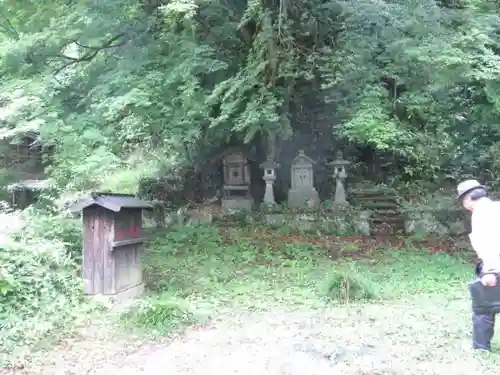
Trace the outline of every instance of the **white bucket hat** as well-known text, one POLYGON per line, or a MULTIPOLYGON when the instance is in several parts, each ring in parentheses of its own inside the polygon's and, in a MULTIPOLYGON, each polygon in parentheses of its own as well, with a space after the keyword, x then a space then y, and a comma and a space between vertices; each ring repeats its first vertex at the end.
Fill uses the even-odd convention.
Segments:
POLYGON ((466 180, 458 185, 457 188, 457 198, 460 199, 466 194, 471 191, 477 188, 485 188, 484 186, 480 184, 477 180, 466 180))

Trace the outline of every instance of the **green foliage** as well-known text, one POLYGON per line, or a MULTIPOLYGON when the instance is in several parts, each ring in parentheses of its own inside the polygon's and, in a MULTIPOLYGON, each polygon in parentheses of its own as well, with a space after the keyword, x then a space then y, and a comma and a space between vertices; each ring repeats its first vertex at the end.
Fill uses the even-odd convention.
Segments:
MULTIPOLYGON (((374 149, 390 167, 393 182, 419 181, 417 187, 447 178, 452 180, 484 170, 482 178, 499 181, 500 166, 499 6, 493 2, 377 1, 368 0, 327 2, 205 1, 141 2, 130 0, 52 2, 48 5, 27 1, 0 0, 0 139, 35 132, 44 148, 48 174, 56 179, 59 190, 67 194, 97 189, 136 193, 141 181, 186 165, 201 166, 226 142, 250 142, 262 135, 274 135, 283 140, 298 135, 303 114, 317 114, 318 121, 306 121, 305 133, 319 133, 323 138, 331 134, 358 147, 374 149)), ((161 292, 173 290, 192 299, 217 297, 219 302, 252 305, 282 302, 293 304, 317 302, 318 286, 331 271, 331 264, 311 245, 266 242, 241 228, 228 239, 215 226, 192 226, 174 229, 151 243, 145 258, 150 287, 161 292)), ((49 332, 70 317, 79 295, 75 264, 82 251, 78 222, 61 214, 40 215, 31 210, 25 218, 28 226, 1 250, 0 307, 2 327, 0 344, 9 350, 18 342, 30 342, 40 333, 49 332)), ((369 269, 383 297, 428 290, 447 282, 432 262, 408 256, 376 268, 362 263, 358 267, 369 269), (403 284, 403 270, 415 275, 413 284, 403 284)), ((159 302, 156 309, 145 306, 138 316, 140 324, 162 326, 175 311, 159 302)), ((332 277, 329 292, 346 293, 346 284, 358 285, 344 275, 332 277)), ((14 168, 2 168, 0 178, 4 184, 20 177, 14 168)), ((463 274, 463 264, 453 264, 458 273, 463 274)))
POLYGON ((121 318, 124 323, 140 329, 152 334, 159 334, 164 336, 197 322, 198 318, 179 300, 166 295, 162 296, 156 296, 140 301, 139 305, 122 314, 121 318))
MULTIPOLYGON (((2 362, 9 358, 7 355, 38 343, 49 335, 60 330, 73 320, 77 314, 77 308, 82 301, 82 288, 80 279, 77 274, 78 269, 73 259, 67 255, 67 250, 63 243, 54 239, 50 240, 38 237, 32 237, 26 232, 20 239, 14 240, 8 236, 3 237, 0 254, 0 345, 2 349, 2 362)), ((14 213, 0 215, 4 229, 8 223, 19 220, 19 216, 14 213)))
POLYGON ((376 299, 377 295, 373 285, 357 271, 353 267, 349 270, 336 270, 329 275, 325 284, 325 297, 330 300, 334 300, 347 303, 350 301, 364 301, 376 299))
POLYGON ((22 212, 24 226, 22 230, 15 234, 15 238, 19 240, 30 239, 40 240, 59 243, 64 246, 69 257, 74 260, 77 264, 81 264, 83 243, 81 219, 72 218, 69 214, 59 213, 52 213, 35 209, 31 207, 22 212))
POLYGON ((237 140, 250 143, 258 135, 274 135, 287 140, 297 129, 297 109, 310 113, 319 109, 327 121, 320 132, 332 133, 358 146, 370 146, 383 155, 392 155, 403 178, 424 178, 431 180, 484 170, 487 178, 495 179, 499 169, 497 162, 499 107, 498 6, 484 2, 463 2, 458 6, 432 1, 373 2, 369 1, 321 3, 308 2, 280 4, 261 2, 181 2, 145 4, 132 0, 67 4, 59 1, 47 7, 4 0, 0 29, 1 115, 2 137, 33 131, 38 132, 44 145, 51 147, 49 171, 62 187, 76 191, 102 187, 135 192, 141 179, 164 172, 175 165, 202 164, 221 143, 237 140), (316 97, 321 108, 313 108, 305 102, 307 97, 316 97))
MULTIPOLYGON (((393 298, 409 297, 420 294, 435 295, 441 296, 445 294, 450 298, 463 296, 463 283, 470 279, 474 267, 470 263, 470 254, 462 251, 453 256, 443 252, 431 255, 430 250, 408 244, 406 248, 398 251, 389 248, 379 254, 380 258, 367 262, 365 272, 369 272, 370 279, 378 285, 381 295, 393 298)), ((452 249, 438 249, 442 251, 449 251, 452 249)))
POLYGON ((260 228, 221 228, 211 225, 173 227, 150 243, 144 254, 144 264, 149 289, 158 293, 184 299, 192 310, 223 307, 227 305, 263 309, 278 305, 285 307, 302 306, 324 306, 325 300, 343 303, 376 300, 395 299, 421 293, 447 293, 454 296, 463 293, 461 283, 468 279, 470 268, 460 257, 443 254, 429 255, 428 251, 413 248, 395 249, 382 245, 374 249, 362 243, 350 243, 348 237, 335 244, 333 237, 326 240, 321 237, 289 235, 260 228), (335 261, 330 256, 331 250, 340 246, 343 250, 335 261))
POLYGON ((262 308, 273 302, 305 303, 316 303, 314 286, 310 285, 312 281, 307 277, 314 272, 319 250, 307 244, 300 245, 268 243, 259 241, 259 232, 247 229, 233 228, 221 230, 213 225, 192 226, 173 227, 149 245, 144 255, 144 263, 148 286, 152 290, 163 293, 167 292, 180 297, 186 298, 196 306, 207 306, 220 307, 227 304, 258 308, 262 308), (304 286, 304 290, 288 289, 294 282, 304 286), (276 288, 282 288, 279 293, 276 288))
POLYGON ((391 116, 384 98, 386 94, 379 88, 375 95, 371 95, 371 93, 367 93, 360 103, 360 107, 356 114, 339 129, 339 135, 345 136, 351 141, 367 145, 373 145, 379 150, 386 150, 403 145, 407 141, 411 139, 411 134, 406 130, 401 128, 400 124, 391 116))

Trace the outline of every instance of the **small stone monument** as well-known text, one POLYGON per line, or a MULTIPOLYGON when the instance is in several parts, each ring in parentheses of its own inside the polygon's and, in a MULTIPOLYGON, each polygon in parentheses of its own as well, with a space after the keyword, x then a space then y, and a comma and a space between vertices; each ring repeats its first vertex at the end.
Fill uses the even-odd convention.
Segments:
POLYGON ((264 174, 263 179, 266 183, 265 192, 263 200, 265 204, 270 205, 275 204, 275 200, 274 195, 273 186, 276 179, 276 175, 275 171, 280 165, 273 161, 271 156, 268 156, 267 160, 259 166, 264 170, 264 174))
POLYGON ((314 161, 304 154, 304 150, 300 150, 297 156, 292 163, 291 168, 291 188, 288 194, 288 204, 293 207, 304 207, 319 203, 319 197, 318 193, 314 187, 313 180, 313 167, 314 161))
POLYGON ((253 204, 253 200, 250 194, 250 176, 247 158, 243 152, 239 151, 233 151, 226 154, 223 158, 223 174, 224 182, 223 189, 222 208, 227 209, 241 209, 250 210, 253 204))
POLYGON ((348 205, 348 203, 346 199, 345 180, 347 178, 346 167, 350 162, 343 159, 342 155, 339 151, 337 159, 328 164, 333 167, 333 176, 336 181, 336 185, 334 201, 335 204, 348 205))

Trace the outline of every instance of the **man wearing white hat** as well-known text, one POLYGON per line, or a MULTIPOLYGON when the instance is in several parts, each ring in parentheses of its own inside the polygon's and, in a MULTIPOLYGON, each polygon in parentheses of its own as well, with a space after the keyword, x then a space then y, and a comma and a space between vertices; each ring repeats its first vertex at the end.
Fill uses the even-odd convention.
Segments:
MULTIPOLYGON (((500 204, 489 199, 485 187, 475 180, 468 180, 459 184, 457 188, 458 198, 464 208, 471 213, 471 225, 472 229, 469 236, 472 246, 476 252, 480 262, 476 267, 476 277, 480 279, 483 285, 489 287, 495 286, 497 282, 497 275, 500 271, 500 204)), ((472 336, 474 349, 491 350, 491 340, 494 334, 495 314, 478 314, 473 311, 472 318, 473 329, 472 336)))

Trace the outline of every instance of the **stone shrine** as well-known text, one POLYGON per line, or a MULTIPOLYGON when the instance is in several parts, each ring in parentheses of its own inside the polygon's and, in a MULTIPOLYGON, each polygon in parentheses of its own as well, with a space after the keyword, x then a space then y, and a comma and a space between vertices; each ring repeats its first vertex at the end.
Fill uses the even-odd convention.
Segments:
POLYGON ((276 179, 276 175, 275 171, 280 165, 273 161, 271 156, 268 156, 267 160, 259 166, 264 170, 264 174, 263 179, 266 184, 264 197, 263 202, 268 205, 272 205, 276 203, 275 202, 273 186, 276 179))
POLYGON ((240 209, 249 210, 252 208, 253 200, 250 193, 250 175, 248 165, 248 160, 245 154, 240 151, 234 151, 226 154, 223 158, 223 174, 224 182, 223 189, 222 208, 231 210, 240 209))
POLYGON ((313 167, 314 161, 304 154, 304 150, 300 150, 297 156, 292 163, 291 168, 291 188, 288 193, 288 204, 292 207, 304 207, 319 203, 319 197, 318 193, 314 187, 313 174, 313 167))

